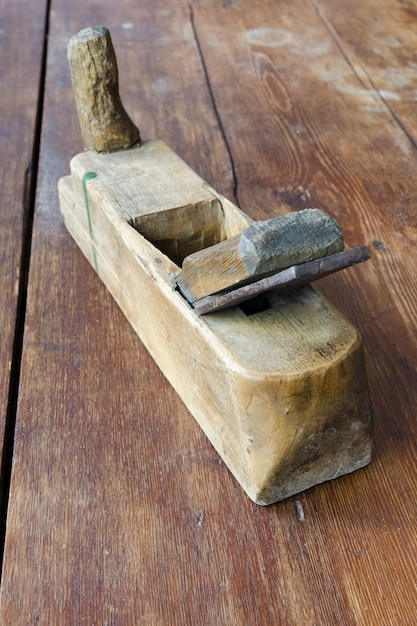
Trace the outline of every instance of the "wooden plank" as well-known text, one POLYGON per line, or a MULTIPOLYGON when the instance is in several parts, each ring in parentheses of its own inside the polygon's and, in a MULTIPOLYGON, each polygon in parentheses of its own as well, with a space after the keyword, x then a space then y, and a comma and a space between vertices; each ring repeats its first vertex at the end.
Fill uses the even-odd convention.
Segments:
POLYGON ((2 590, 1 621, 5 624, 139 623, 158 624, 301 624, 412 623, 417 620, 415 597, 415 488, 416 484, 415 365, 417 361, 414 277, 405 253, 415 245, 415 228, 390 209, 400 197, 409 216, 416 170, 413 146, 383 110, 363 117, 363 106, 373 102, 374 94, 358 88, 347 98, 333 84, 340 72, 356 86, 358 81, 310 2, 271 3, 198 2, 192 9, 177 2, 123 2, 123 15, 107 0, 92 8, 86 3, 54 0, 40 181, 30 282, 28 314, 2 590), (371 262, 326 282, 324 292, 361 328, 368 351, 368 367, 376 417, 376 455, 369 469, 321 486, 276 506, 260 509, 244 495, 164 379, 66 233, 58 213, 56 180, 67 171, 69 158, 82 149, 66 66, 65 47, 70 36, 93 21, 110 27, 119 57, 123 101, 145 136, 165 139, 200 175, 227 196, 236 188, 242 207, 258 220, 283 213, 288 207, 320 206, 338 218, 349 246, 376 241, 371 262), (202 57, 233 164, 236 181, 212 105, 198 51, 202 57))
POLYGON ((0 353, 0 445, 8 448, 2 461, 1 505, 7 496, 10 448, 12 441, 21 334, 24 317, 24 310, 17 311, 19 307, 24 308, 24 287, 30 231, 31 214, 33 206, 33 187, 36 165, 33 160, 33 147, 36 130, 37 104, 39 94, 46 2, 40 0, 27 7, 22 2, 12 3, 0 0, 1 32, 0 74, 3 87, 0 102, 1 131, 0 136, 0 186, 1 190, 0 207, 2 221, 0 231, 0 258, 1 262, 0 289, 2 300, 0 315, 1 332, 0 353), (28 37, 28 22, 30 26, 30 37, 28 37), (14 379, 10 388, 11 374, 14 379), (7 418, 9 423, 5 432, 7 418))
MULTIPOLYGON (((339 482, 328 494, 334 518, 322 499, 322 517, 316 545, 317 570, 339 580, 344 598, 336 592, 333 609, 341 611, 335 623, 393 623, 416 618, 415 565, 409 558, 416 549, 416 537, 410 521, 417 513, 413 496, 416 486, 415 366, 417 354, 415 307, 416 277, 408 252, 416 246, 416 232, 412 220, 416 171, 415 147, 398 124, 393 124, 391 113, 379 105, 379 96, 362 85, 312 3, 296 2, 286 9, 283 3, 256 5, 241 11, 235 6, 214 11, 212 3, 201 3, 195 10, 196 29, 237 172, 239 205, 260 217, 266 208, 272 213, 283 210, 274 203, 276 198, 299 208, 316 205, 332 213, 340 223, 348 245, 364 243, 374 244, 371 262, 352 272, 330 279, 320 288, 361 328, 368 351, 368 371, 375 412, 376 441, 374 461, 365 473, 357 498, 339 482), (250 146, 251 160, 241 158, 244 140, 250 146), (217 61, 218 50, 223 51, 221 68, 217 61), (330 564, 333 549, 339 563, 330 564), (333 536, 332 548, 327 545, 327 537, 333 536), (229 30, 222 30, 227 19, 229 30)), ((397 37, 397 8, 391 4, 385 22, 387 36, 397 37)), ((318 623, 332 622, 319 589, 312 593, 320 597, 315 618, 318 623)), ((352 30, 367 12, 367 3, 356 3, 352 30)), ((381 40, 381 67, 391 52, 381 40)), ((302 502, 317 507, 316 496, 309 492, 302 502)), ((361 40, 367 41, 364 27, 361 40)))
POLYGON ((319 0, 315 3, 318 16, 357 77, 357 85, 349 85, 344 75, 338 76, 338 89, 342 94, 354 89, 362 89, 373 94, 373 102, 364 110, 364 114, 370 117, 375 113, 384 112, 390 116, 393 124, 400 126, 413 144, 417 144, 417 124, 415 78, 416 67, 415 52, 417 45, 417 35, 415 27, 417 16, 417 9, 414 2, 395 2, 395 0, 386 0, 382 3, 377 0, 368 0, 364 6, 357 0, 349 0, 342 5, 336 0, 319 0))
POLYGON ((212 613, 228 616, 233 605, 212 609, 227 566, 220 563, 210 580, 198 579, 202 556, 209 558, 214 529, 207 533, 207 516, 215 521, 217 505, 229 491, 228 501, 242 492, 162 375, 68 235, 60 218, 57 188, 58 177, 67 174, 70 158, 82 149, 66 58, 68 38, 88 24, 104 23, 111 28, 119 54, 122 97, 131 116, 144 130, 144 137, 158 136, 175 145, 175 149, 218 188, 232 195, 231 169, 212 107, 192 28, 187 6, 149 2, 125 4, 122 15, 109 0, 91 8, 89 3, 56 1, 52 5, 49 55, 38 198, 36 211, 20 401, 3 576, 0 621, 4 625, 24 623, 55 624, 92 623, 187 623, 193 611, 203 621, 212 613), (207 468, 213 474, 209 486, 205 477, 207 468), (208 498, 213 488, 216 500, 208 498))

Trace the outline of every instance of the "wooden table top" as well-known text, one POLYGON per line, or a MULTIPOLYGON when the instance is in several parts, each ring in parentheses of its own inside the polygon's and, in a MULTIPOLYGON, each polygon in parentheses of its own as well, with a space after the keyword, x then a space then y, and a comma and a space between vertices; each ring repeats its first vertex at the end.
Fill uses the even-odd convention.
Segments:
POLYGON ((240 0, 152 0, 90 3, 77 0, 35 0, 29 3, 0 1, 2 22, 1 171, 0 285, 5 305, 2 310, 0 429, 3 441, 1 471, 2 573, 0 623, 4 625, 270 625, 412 625, 417 623, 416 517, 417 457, 417 297, 415 249, 417 238, 417 4, 395 0, 267 0, 251 2, 240 0), (313 205, 328 211, 341 223, 347 246, 368 245, 373 255, 368 263, 321 281, 319 289, 362 331, 375 421, 374 457, 370 466, 266 508, 255 505, 243 492, 162 374, 66 231, 58 208, 57 179, 68 173, 70 158, 82 150, 66 57, 67 40, 83 27, 102 24, 110 28, 119 63, 121 92, 126 107, 146 138, 162 138, 212 185, 257 220, 313 205))

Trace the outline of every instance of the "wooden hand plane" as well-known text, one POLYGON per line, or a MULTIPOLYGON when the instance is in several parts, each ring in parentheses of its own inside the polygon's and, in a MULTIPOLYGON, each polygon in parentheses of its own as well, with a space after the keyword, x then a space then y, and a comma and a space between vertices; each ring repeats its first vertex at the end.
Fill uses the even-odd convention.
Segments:
POLYGON ((108 30, 101 27, 84 29, 69 42, 69 59, 75 96, 86 151, 71 159, 71 175, 59 180, 60 206, 67 228, 125 314, 135 331, 248 495, 259 504, 271 504, 317 484, 366 466, 371 459, 372 421, 361 339, 356 329, 309 284, 313 279, 369 258, 367 247, 344 251, 342 232, 333 217, 315 208, 256 223, 206 183, 162 141, 144 140, 120 103, 116 60, 108 30))

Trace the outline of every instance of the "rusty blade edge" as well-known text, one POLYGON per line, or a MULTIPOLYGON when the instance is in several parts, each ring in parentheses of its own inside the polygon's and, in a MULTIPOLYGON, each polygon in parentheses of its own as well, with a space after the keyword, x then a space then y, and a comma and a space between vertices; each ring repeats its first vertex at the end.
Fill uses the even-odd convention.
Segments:
POLYGON ((366 245, 343 251, 298 265, 295 265, 277 273, 249 284, 222 294, 215 294, 196 301, 192 306, 200 316, 238 305, 243 302, 273 289, 277 290, 309 283, 366 260, 370 259, 370 250, 366 245))

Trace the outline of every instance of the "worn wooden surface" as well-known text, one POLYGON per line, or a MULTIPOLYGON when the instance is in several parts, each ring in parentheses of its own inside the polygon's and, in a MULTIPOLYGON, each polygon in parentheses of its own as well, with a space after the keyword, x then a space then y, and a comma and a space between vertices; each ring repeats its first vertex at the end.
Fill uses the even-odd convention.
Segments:
MULTIPOLYGON (((414 3, 389 0, 254 2, 201 0, 192 3, 151 1, 95 4, 52 0, 46 92, 13 468, 2 579, 1 623, 8 624, 356 624, 414 624, 417 619, 416 563, 416 385, 417 341, 415 265, 411 252, 416 244, 417 117, 415 106, 416 15, 414 3), (367 364, 375 415, 375 450, 373 463, 364 470, 318 487, 270 508, 258 508, 245 496, 165 380, 67 234, 59 215, 56 182, 67 171, 70 157, 82 149, 66 58, 67 40, 82 27, 102 23, 110 28, 118 55, 122 98, 144 136, 164 139, 211 184, 256 219, 267 219, 292 207, 319 206, 333 214, 342 226, 347 245, 373 245, 370 262, 325 280, 321 291, 361 329, 367 351, 367 364)), ((19 3, 8 3, 6 15, 19 3)), ((31 46, 28 36, 19 45, 31 46)))
POLYGON ((0 536, 3 528, 10 468, 20 356, 26 276, 30 246, 31 215, 33 211, 33 197, 38 147, 33 151, 38 126, 37 113, 43 49, 43 35, 46 12, 46 2, 40 1, 29 7, 20 2, 10 4, 4 0, 0 0, 0 77, 2 88, 0 99, 0 160, 0 212, 1 216, 0 239, 0 290, 2 301, 1 311, 0 372, 0 455, 1 459, 0 496, 0 536), (27 38, 27 19, 31 25, 31 37, 27 38))
MULTIPOLYGON (((128 222, 140 233, 178 264, 187 256, 204 245, 214 244, 228 236, 232 236, 251 223, 251 219, 239 212, 236 220, 226 219, 216 191, 211 189, 167 144, 159 140, 142 141, 140 153, 144 158, 138 158, 136 148, 107 155, 98 155, 90 151, 85 151, 75 156, 71 161, 71 168, 75 175, 75 191, 79 202, 85 203, 83 177, 87 172, 100 175, 99 187, 111 198, 117 198, 116 203, 122 212, 124 220, 128 222), (190 210, 195 204, 197 208, 190 217, 190 210)), ((99 208, 99 204, 94 194, 90 201, 99 208)))
POLYGON ((110 152, 128 148, 140 140, 140 134, 138 129, 129 117, 122 104, 119 93, 119 84, 117 63, 109 31, 103 26, 85 28, 71 38, 68 47, 68 57, 76 106, 80 124, 84 148, 98 152, 110 152))

